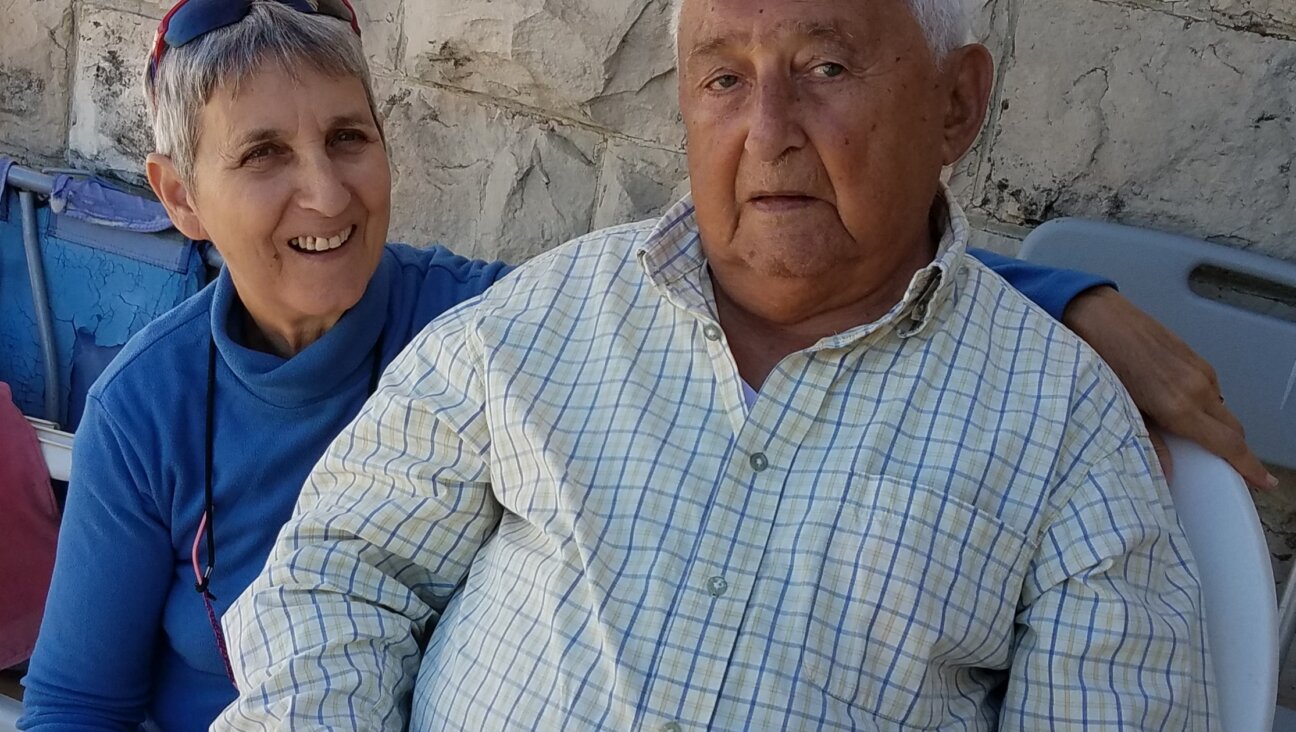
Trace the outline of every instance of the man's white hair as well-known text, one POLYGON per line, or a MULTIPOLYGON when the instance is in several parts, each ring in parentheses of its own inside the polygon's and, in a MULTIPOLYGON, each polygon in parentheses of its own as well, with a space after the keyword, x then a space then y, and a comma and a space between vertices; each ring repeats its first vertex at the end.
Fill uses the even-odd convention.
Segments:
MULTIPOLYGON (((938 61, 943 60, 948 53, 968 43, 971 39, 971 24, 964 0, 905 0, 923 31, 927 41, 938 61)), ((671 36, 678 46, 679 26, 684 0, 670 0, 672 7, 671 36)))

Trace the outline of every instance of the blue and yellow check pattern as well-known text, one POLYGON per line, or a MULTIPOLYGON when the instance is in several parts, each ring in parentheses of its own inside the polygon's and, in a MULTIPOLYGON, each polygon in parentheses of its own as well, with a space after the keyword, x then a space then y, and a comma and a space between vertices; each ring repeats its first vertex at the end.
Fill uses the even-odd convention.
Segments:
POLYGON ((714 303, 688 199, 657 221, 597 232, 544 255, 429 328, 396 362, 376 395, 317 466, 263 573, 226 616, 242 695, 216 729, 517 730, 978 730, 1211 729, 1215 711, 1198 584, 1164 484, 1131 402, 1094 353, 964 252, 967 224, 954 203, 939 254, 888 316, 785 358, 749 408, 714 303))

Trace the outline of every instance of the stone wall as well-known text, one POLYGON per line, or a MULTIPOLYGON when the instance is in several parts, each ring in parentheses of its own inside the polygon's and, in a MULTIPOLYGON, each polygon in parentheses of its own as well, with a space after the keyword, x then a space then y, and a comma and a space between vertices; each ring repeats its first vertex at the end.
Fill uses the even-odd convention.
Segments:
MULTIPOLYGON (((977 32, 1000 62, 992 115, 978 147, 953 171, 952 184, 971 215, 980 245, 1012 254, 1031 226, 1060 215, 1102 218, 1176 231, 1296 261, 1296 202, 1291 167, 1296 148, 1296 3, 1291 0, 968 0, 976 5, 977 32)), ((467 254, 519 261, 587 230, 660 212, 684 190, 685 169, 665 0, 357 0, 395 163, 393 237, 412 242, 444 242, 467 254)), ((141 160, 151 146, 138 82, 145 52, 165 5, 155 0, 8 0, 0 20, 0 151, 34 165, 76 165, 138 179, 141 160)), ((1287 492, 1259 498, 1280 576, 1284 576, 1296 543, 1296 475, 1287 474, 1287 492)))
MULTIPOLYGON (((1288 0, 975 0, 978 33, 999 59, 998 85, 984 139, 956 170, 952 182, 973 218, 982 245, 1011 253, 1028 227, 1061 215, 1097 217, 1177 231, 1281 257, 1296 258, 1296 196, 1291 187, 1291 164, 1296 145, 1296 4, 1288 0)), ((394 237, 416 242, 444 241, 469 253, 520 260, 580 232, 658 211, 680 194, 685 173, 666 0, 358 0, 382 111, 387 117, 395 171, 394 237)), ((144 52, 165 5, 157 0, 11 0, 12 9, 0 23, 0 148, 32 163, 70 163, 136 177, 150 141, 138 84, 144 52)))

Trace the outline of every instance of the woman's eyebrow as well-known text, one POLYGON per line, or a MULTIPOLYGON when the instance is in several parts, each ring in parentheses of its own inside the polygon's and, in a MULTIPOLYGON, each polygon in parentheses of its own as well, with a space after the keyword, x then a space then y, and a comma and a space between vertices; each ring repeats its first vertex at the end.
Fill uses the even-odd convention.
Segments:
POLYGON ((341 127, 375 127, 375 122, 367 111, 363 113, 346 113, 335 116, 330 119, 328 125, 328 129, 335 129, 341 127))
POLYGON ((237 158, 243 150, 253 145, 282 139, 283 134, 280 129, 265 127, 263 128, 255 128, 239 134, 222 147, 221 152, 222 157, 229 158, 237 158))

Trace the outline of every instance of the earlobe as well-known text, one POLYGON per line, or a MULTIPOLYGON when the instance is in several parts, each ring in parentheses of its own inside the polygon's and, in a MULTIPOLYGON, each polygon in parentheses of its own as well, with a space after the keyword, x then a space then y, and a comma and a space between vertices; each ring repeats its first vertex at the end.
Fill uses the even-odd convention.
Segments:
POLYGON ((950 80, 949 103, 945 126, 945 165, 953 165, 965 155, 977 138, 985 120, 994 81, 994 62, 988 50, 982 44, 971 44, 951 52, 946 61, 946 72, 950 80))
POLYGON ((146 170, 148 181, 155 194, 166 209, 175 227, 188 238, 196 240, 207 240, 209 237, 198 215, 191 193, 180 176, 172 160, 167 156, 152 152, 146 158, 146 170))

